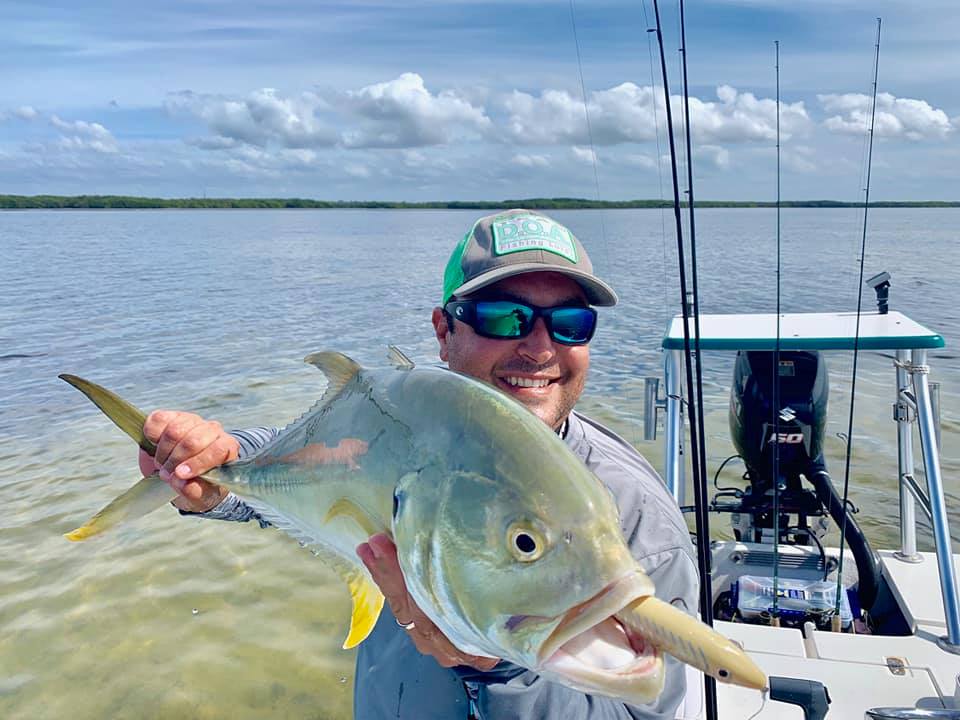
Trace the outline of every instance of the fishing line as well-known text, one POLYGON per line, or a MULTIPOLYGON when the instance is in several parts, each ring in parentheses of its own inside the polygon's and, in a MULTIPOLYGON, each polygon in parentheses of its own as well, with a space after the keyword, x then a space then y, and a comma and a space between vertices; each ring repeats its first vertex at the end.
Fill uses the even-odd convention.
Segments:
MULTIPOLYGON (((710 567, 709 526, 706 510, 706 476, 703 454, 702 391, 699 369, 699 324, 695 324, 694 348, 691 347, 689 315, 686 299, 686 274, 684 254, 681 208, 677 163, 677 153, 674 138, 668 79, 658 1, 653 0, 664 92, 674 200, 674 214, 676 230, 684 341, 685 369, 688 401, 687 408, 690 427, 692 466, 694 481, 698 553, 697 558, 700 575, 700 606, 701 620, 709 626, 713 626, 711 595, 712 584, 710 567), (693 379, 693 353, 696 352, 698 393, 694 394, 693 379)), ((715 720, 717 715, 716 680, 708 675, 704 675, 704 688, 708 720, 715 720)), ((691 235, 691 244, 693 271, 693 307, 696 323, 698 310, 695 253, 695 238, 691 235)), ((684 21, 683 0, 680 0, 681 44, 686 40, 683 33, 684 21)), ((684 52, 684 75, 686 67, 686 53, 684 52)), ((684 104, 688 113, 688 103, 684 104)))
MULTIPOLYGON (((854 256, 855 262, 851 265, 843 264, 841 276, 838 280, 838 287, 848 287, 854 281, 859 265, 858 240, 851 228, 845 257, 854 256)), ((870 143, 869 119, 864 115, 862 138, 860 144, 860 155, 858 185, 858 194, 865 187, 870 143)), ((837 368, 837 374, 840 376, 852 374, 852 357, 844 357, 841 362, 842 366, 837 368)), ((847 437, 843 432, 839 432, 834 435, 843 441, 846 452, 847 437)), ((853 213, 854 218, 851 224, 856 228, 856 213, 853 213)))
POLYGON ((656 139, 656 165, 658 173, 658 199, 662 202, 659 209, 661 224, 661 241, 663 260, 663 280, 662 285, 664 297, 663 308, 663 326, 668 328, 670 319, 667 282, 668 275, 667 270, 668 264, 666 238, 666 208, 664 207, 663 172, 662 152, 656 96, 653 49, 653 44, 650 36, 656 29, 651 27, 647 13, 645 0, 641 5, 643 10, 645 25, 647 29, 648 51, 650 74, 650 92, 656 139))
POLYGON ((759 716, 766 706, 767 702, 768 695, 768 691, 763 691, 761 704, 759 709, 745 720, 754 720, 759 716))
POLYGON ((880 43, 881 18, 877 18, 877 24, 873 81, 872 104, 870 120, 866 175, 866 181, 864 191, 864 209, 859 264, 859 280, 857 286, 857 307, 853 354, 853 364, 850 394, 850 405, 848 418, 843 495, 842 503, 843 515, 840 531, 840 554, 837 575, 837 585, 834 612, 832 622, 834 631, 840 630, 840 612, 845 540, 847 521, 851 457, 852 452, 854 409, 859 347, 859 334, 862 306, 862 291, 864 271, 869 197, 871 175, 877 92, 880 43))
MULTIPOLYGON (((598 170, 598 161, 593 138, 585 88, 585 84, 582 67, 581 54, 575 17, 574 0, 570 0, 569 4, 573 34, 575 45, 582 100, 584 109, 587 133, 590 149, 595 185, 596 200, 599 206, 600 200, 600 188, 598 170)), ((605 231, 603 210, 600 208, 600 222, 602 243, 604 250, 604 263, 610 268, 609 255, 609 249, 605 231)))
POLYGON ((781 311, 781 152, 780 125, 780 85, 779 62, 779 41, 775 41, 776 109, 776 298, 776 334, 772 373, 773 389, 773 430, 774 434, 773 471, 773 602, 771 620, 772 625, 779 626, 778 589, 779 555, 780 484, 779 403, 780 377, 781 311))

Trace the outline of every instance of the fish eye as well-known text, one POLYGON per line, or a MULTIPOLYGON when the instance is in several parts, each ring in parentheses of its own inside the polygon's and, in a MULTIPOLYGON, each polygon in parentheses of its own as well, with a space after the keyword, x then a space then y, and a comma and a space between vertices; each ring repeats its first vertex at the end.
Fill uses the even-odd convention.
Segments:
POLYGON ((546 548, 546 543, 542 533, 527 523, 514 523, 508 530, 507 538, 510 551, 516 559, 522 562, 531 562, 540 558, 546 548))

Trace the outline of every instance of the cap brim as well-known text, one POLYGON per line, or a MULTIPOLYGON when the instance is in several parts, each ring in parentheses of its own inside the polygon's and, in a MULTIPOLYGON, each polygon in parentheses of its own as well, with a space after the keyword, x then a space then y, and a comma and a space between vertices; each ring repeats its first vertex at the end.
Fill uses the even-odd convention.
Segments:
POLYGON ((505 278, 533 272, 556 272, 570 277, 580 285, 591 305, 604 307, 617 305, 618 297, 611 287, 591 274, 585 273, 575 268, 567 268, 539 263, 523 263, 504 266, 491 270, 461 285, 454 291, 453 295, 460 296, 466 296, 505 278))

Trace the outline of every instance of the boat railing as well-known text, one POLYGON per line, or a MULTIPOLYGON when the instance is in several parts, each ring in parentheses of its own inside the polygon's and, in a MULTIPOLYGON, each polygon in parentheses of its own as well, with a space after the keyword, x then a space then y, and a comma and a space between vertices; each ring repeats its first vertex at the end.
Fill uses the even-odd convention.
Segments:
MULTIPOLYGON (((897 426, 900 548, 895 557, 906 562, 919 562, 923 557, 917 552, 916 509, 918 503, 932 524, 947 634, 939 640, 939 645, 948 652, 960 654, 960 606, 940 462, 936 396, 929 381, 928 349, 944 347, 943 338, 901 314, 863 315, 867 332, 859 336, 860 349, 895 350, 896 388, 893 416, 897 426), (918 425, 926 493, 922 490, 914 475, 912 425, 915 421, 918 425)), ((665 411, 665 433, 664 480, 679 505, 685 505, 685 459, 684 455, 682 318, 676 317, 663 340, 665 398, 661 401, 665 411)), ((700 350, 773 349, 772 315, 760 315, 724 316, 700 315, 700 350)), ((782 314, 781 321, 787 329, 779 343, 794 349, 824 350, 847 349, 852 347, 848 313, 782 314)))

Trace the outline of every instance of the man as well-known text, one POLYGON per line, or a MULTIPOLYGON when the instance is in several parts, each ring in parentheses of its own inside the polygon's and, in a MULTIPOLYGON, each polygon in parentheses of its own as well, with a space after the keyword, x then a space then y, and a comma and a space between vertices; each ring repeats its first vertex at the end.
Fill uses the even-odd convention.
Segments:
MULTIPOLYGON (((591 306, 612 306, 618 301, 613 290, 595 275, 584 247, 568 229, 544 215, 524 210, 513 210, 481 218, 455 248, 445 271, 442 301, 431 317, 442 359, 451 369, 474 376, 518 400, 551 427, 613 493, 619 507, 622 529, 634 555, 656 584, 657 596, 692 613, 696 607, 697 577, 693 551, 682 515, 652 466, 623 439, 573 410, 584 388, 589 362, 589 346, 598 316, 591 306)), ((636 708, 606 697, 590 696, 540 678, 534 673, 507 663, 461 653, 423 613, 407 592, 391 539, 377 534, 356 550, 387 599, 393 617, 383 612, 372 634, 360 646, 356 666, 354 708, 356 720, 379 718, 445 718, 526 719, 671 718, 684 693, 683 666, 667 657, 667 681, 662 695, 651 705, 636 708)), ((158 445, 154 459, 141 452, 141 467, 146 474, 157 468, 180 495, 174 503, 184 512, 199 512, 222 519, 247 520, 258 516, 240 500, 194 478, 211 468, 252 452, 275 434, 264 428, 227 434, 219 424, 185 413, 158 410, 148 417, 143 430, 158 445)))

